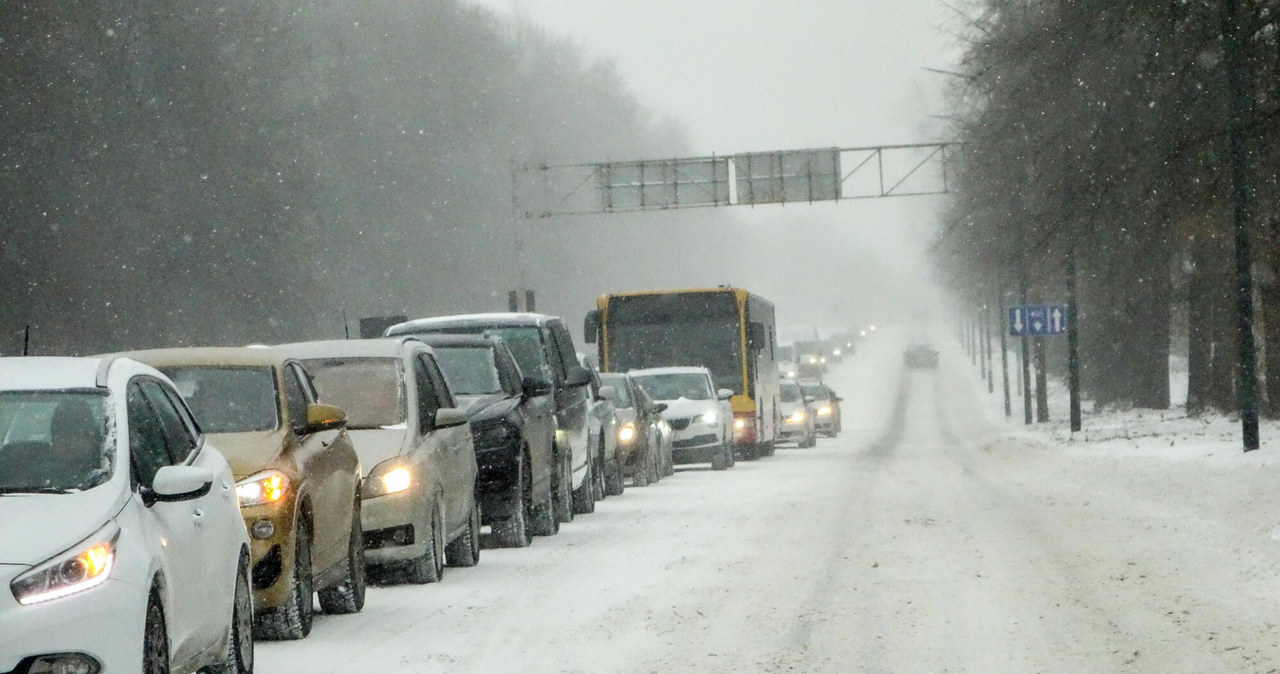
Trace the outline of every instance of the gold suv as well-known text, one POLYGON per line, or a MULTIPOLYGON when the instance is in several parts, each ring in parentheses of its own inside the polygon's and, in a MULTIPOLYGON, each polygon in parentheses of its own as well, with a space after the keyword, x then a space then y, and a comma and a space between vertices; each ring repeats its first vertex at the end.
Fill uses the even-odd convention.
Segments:
POLYGON ((322 611, 333 614, 358 612, 364 605, 365 579, 361 523, 360 462, 345 428, 345 415, 340 408, 318 403, 313 383, 301 363, 275 348, 190 348, 141 351, 125 354, 162 371, 173 381, 204 432, 226 457, 234 474, 243 519, 250 535, 256 637, 271 639, 300 639, 310 634, 314 593, 318 592, 322 611))

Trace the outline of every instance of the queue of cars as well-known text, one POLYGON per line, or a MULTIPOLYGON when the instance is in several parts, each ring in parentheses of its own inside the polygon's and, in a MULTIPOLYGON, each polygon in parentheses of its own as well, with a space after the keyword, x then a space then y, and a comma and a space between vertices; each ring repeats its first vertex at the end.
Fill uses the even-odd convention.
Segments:
MULTIPOLYGON (((302 639, 311 632, 315 597, 326 614, 360 612, 370 574, 388 582, 428 583, 441 580, 447 567, 477 565, 485 523, 493 546, 522 547, 595 508, 595 501, 659 481, 679 463, 704 462, 721 471, 735 464, 730 389, 718 388, 709 369, 690 365, 601 374, 579 353, 562 321, 550 315, 515 313, 436 317, 393 324, 380 339, 316 341, 269 346, 159 349, 83 358, 0 358, 0 521, 0 577, 10 592, 0 592, 0 672, 252 672, 254 639, 302 639)), ((832 426, 824 426, 822 408, 840 399, 799 382, 807 447, 819 431, 838 432, 838 405, 832 426)))

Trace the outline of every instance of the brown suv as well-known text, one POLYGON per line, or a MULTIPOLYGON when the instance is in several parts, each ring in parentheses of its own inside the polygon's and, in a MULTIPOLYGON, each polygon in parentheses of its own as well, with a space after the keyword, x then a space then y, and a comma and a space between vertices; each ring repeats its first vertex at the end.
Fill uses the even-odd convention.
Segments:
POLYGON ((125 354, 163 372, 174 382, 202 429, 226 457, 233 471, 242 514, 251 538, 256 637, 272 639, 299 639, 310 634, 314 592, 318 591, 321 608, 327 613, 355 613, 364 606, 365 584, 360 503, 361 464, 346 430, 343 410, 319 403, 308 373, 299 362, 274 348, 216 348, 155 349, 125 354))

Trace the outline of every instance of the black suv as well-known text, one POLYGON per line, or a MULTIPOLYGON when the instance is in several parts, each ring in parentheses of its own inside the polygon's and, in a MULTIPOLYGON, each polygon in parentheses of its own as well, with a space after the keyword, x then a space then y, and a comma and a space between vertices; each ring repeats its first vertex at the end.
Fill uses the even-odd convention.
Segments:
POLYGON ((439 364, 461 408, 465 410, 470 422, 478 469, 476 488, 484 523, 491 525, 494 541, 502 547, 526 547, 534 535, 551 535, 557 533, 559 523, 554 511, 552 487, 555 425, 550 381, 534 376, 524 376, 505 341, 496 335, 426 335, 419 338, 433 347, 439 364))
POLYGON ((534 313, 490 313, 436 317, 412 320, 389 327, 385 336, 413 335, 421 337, 436 334, 496 335, 504 340, 524 374, 550 381, 557 430, 554 445, 554 464, 556 468, 552 475, 555 513, 561 522, 572 521, 574 514, 594 511, 595 502, 588 422, 590 373, 578 363, 575 346, 569 332, 559 317, 534 313))

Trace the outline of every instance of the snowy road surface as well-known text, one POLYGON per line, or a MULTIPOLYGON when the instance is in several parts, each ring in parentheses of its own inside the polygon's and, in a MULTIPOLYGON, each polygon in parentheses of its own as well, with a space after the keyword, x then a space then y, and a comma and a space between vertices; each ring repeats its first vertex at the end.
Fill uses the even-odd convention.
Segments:
POLYGON ((485 550, 475 569, 449 569, 439 585, 372 587, 362 614, 318 617, 311 638, 297 643, 258 643, 258 671, 267 674, 339 672, 1019 672, 1279 672, 1280 520, 1275 469, 1110 455, 1019 439, 988 421, 967 360, 945 343, 938 371, 906 371, 901 364, 902 341, 883 334, 827 377, 844 398, 845 432, 810 449, 782 448, 777 455, 720 473, 688 468, 652 487, 631 488, 526 550, 485 550))

